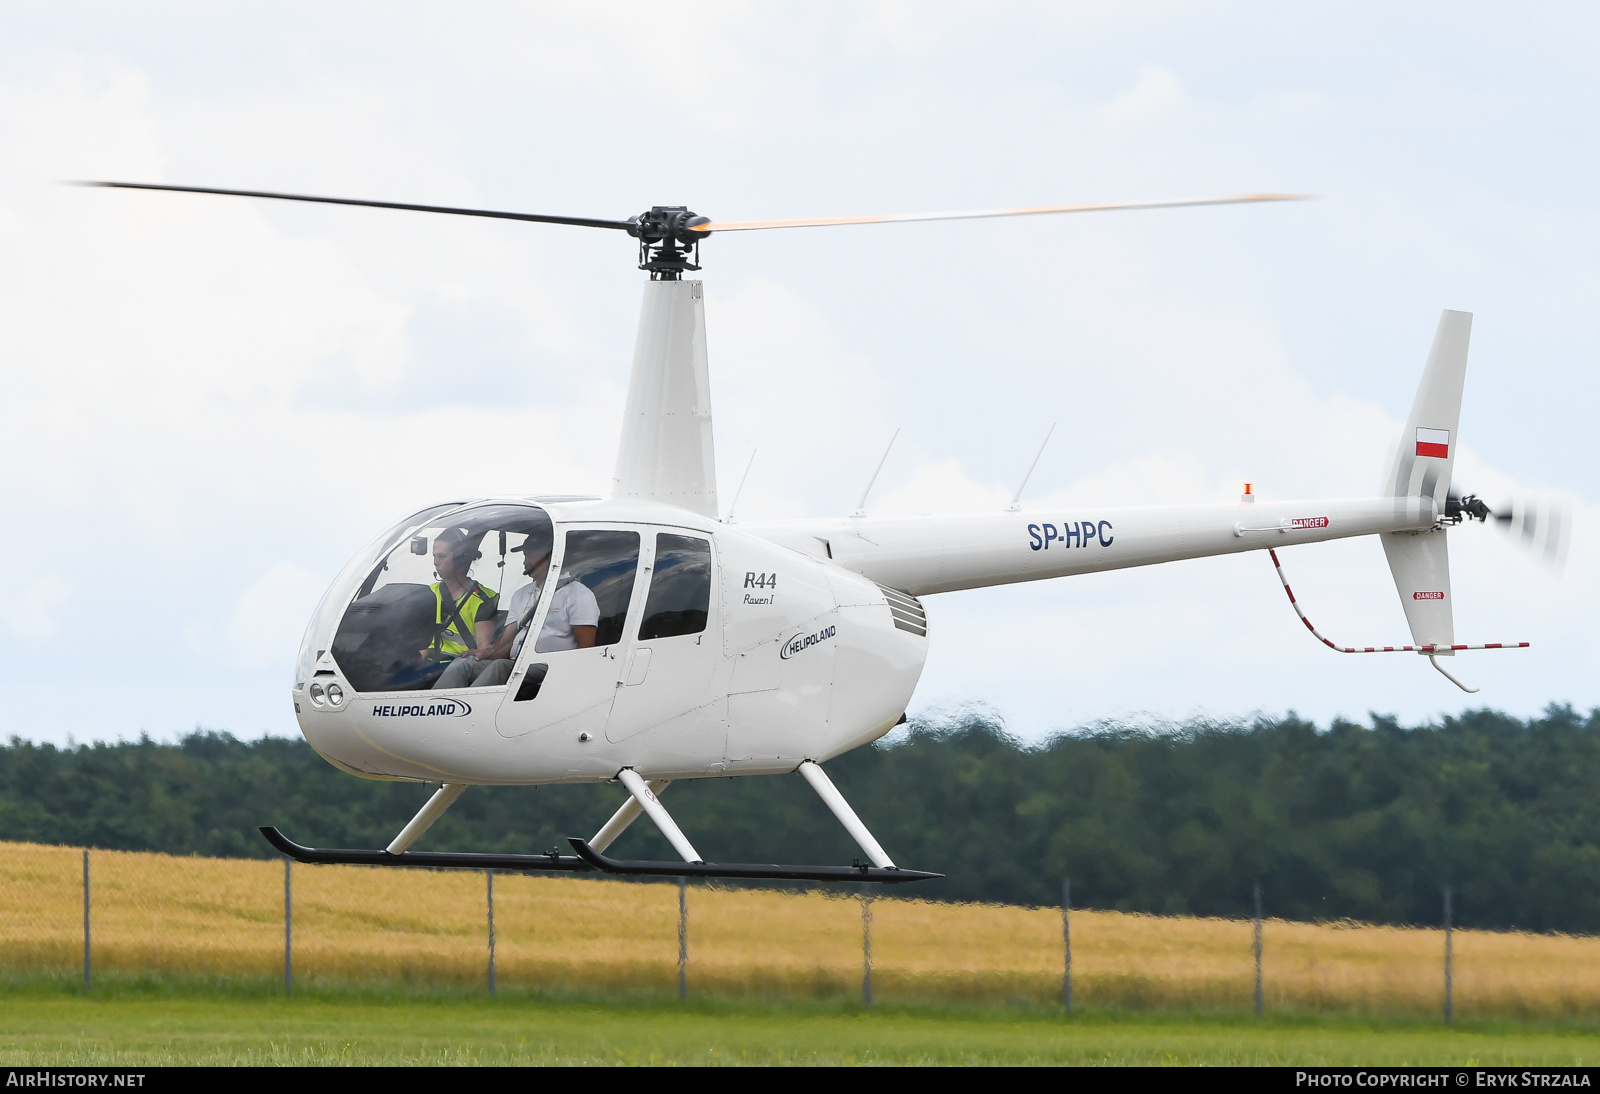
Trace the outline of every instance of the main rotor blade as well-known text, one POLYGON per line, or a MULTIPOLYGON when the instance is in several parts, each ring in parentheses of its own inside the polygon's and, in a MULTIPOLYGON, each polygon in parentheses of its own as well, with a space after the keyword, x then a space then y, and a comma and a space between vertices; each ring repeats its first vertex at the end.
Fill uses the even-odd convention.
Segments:
POLYGON ((1293 194, 1251 194, 1208 198, 1082 204, 968 211, 731 222, 712 222, 690 227, 702 233, 802 227, 975 219, 1071 213, 1132 210, 1302 200, 1309 200, 1313 195, 1293 194))
POLYGON ((571 225, 628 231, 631 226, 628 222, 622 221, 525 213, 329 197, 285 193, 110 181, 85 181, 76 184, 86 186, 218 195, 368 207, 544 223, 571 225))

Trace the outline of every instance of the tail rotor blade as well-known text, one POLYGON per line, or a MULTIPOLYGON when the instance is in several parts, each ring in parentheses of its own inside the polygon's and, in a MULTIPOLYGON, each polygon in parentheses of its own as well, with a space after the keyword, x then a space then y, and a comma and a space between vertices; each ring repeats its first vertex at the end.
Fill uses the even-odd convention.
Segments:
POLYGON ((1509 502, 1495 507, 1493 513, 1497 525, 1523 547, 1536 553, 1547 563, 1558 568, 1564 565, 1570 544, 1572 524, 1572 506, 1566 499, 1548 495, 1522 494, 1513 496, 1509 502))

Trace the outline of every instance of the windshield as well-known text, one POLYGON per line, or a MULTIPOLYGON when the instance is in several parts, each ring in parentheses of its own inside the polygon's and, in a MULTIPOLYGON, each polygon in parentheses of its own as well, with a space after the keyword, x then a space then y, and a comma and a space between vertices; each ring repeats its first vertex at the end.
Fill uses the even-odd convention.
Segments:
POLYGON ((435 515, 397 539, 361 576, 341 619, 331 647, 335 660, 353 687, 360 692, 419 690, 436 686, 463 686, 477 680, 440 679, 453 661, 487 652, 501 635, 511 606, 527 616, 536 605, 537 584, 526 570, 536 561, 547 569, 553 533, 549 516, 537 506, 514 503, 483 503, 435 515))
POLYGON ((527 615, 539 588, 528 572, 535 560, 546 565, 553 531, 548 515, 537 506, 519 503, 483 503, 435 507, 403 522, 348 568, 327 597, 318 621, 338 621, 325 645, 356 691, 407 691, 452 684, 439 679, 453 660, 488 650, 505 627, 508 610, 513 606, 527 615))
POLYGON ((330 646, 335 628, 354 586, 371 568, 375 560, 380 558, 412 530, 422 525, 428 520, 461 506, 462 502, 457 501, 433 506, 407 517, 370 542, 338 575, 319 603, 304 635, 295 669, 295 690, 303 689, 317 662, 330 646))

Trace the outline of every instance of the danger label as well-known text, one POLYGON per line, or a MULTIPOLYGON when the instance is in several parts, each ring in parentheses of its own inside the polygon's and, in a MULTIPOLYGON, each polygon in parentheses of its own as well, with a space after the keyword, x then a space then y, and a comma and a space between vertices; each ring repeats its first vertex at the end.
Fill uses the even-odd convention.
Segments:
POLYGON ((1314 529, 1325 528, 1329 526, 1329 518, 1322 516, 1294 518, 1290 521, 1290 529, 1314 529))
POLYGON ((1417 601, 1428 600, 1441 600, 1445 599, 1445 593, 1442 591, 1417 591, 1413 593, 1413 599, 1417 601))

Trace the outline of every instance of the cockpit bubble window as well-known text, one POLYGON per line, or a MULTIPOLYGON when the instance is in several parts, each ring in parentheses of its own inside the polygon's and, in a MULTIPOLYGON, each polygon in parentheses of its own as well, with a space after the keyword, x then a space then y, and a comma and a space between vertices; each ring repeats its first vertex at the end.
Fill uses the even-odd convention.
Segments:
POLYGON ((576 648, 582 644, 580 628, 594 627, 593 645, 599 647, 614 644, 621 640, 637 574, 641 541, 637 531, 588 529, 567 532, 559 577, 536 648, 538 654, 576 648))
POLYGON ((359 692, 409 691, 432 687, 452 660, 490 646, 504 628, 506 609, 519 590, 546 575, 525 575, 523 563, 531 543, 537 559, 548 555, 553 538, 551 520, 541 508, 518 503, 486 503, 430 513, 424 521, 406 529, 363 574, 342 616, 331 646, 334 658, 352 686, 359 692))
POLYGON ((651 582, 638 637, 645 640, 701 633, 706 628, 711 588, 711 551, 709 541, 696 537, 659 532, 657 536, 651 582))
POLYGON ((322 598, 305 632, 296 665, 295 690, 303 689, 317 662, 327 652, 355 585, 364 578, 376 560, 383 558, 397 543, 431 519, 461 507, 462 502, 456 501, 429 507, 404 519, 373 540, 341 571, 322 598))

